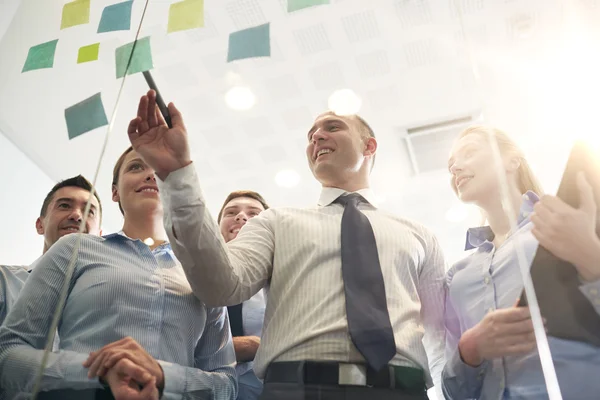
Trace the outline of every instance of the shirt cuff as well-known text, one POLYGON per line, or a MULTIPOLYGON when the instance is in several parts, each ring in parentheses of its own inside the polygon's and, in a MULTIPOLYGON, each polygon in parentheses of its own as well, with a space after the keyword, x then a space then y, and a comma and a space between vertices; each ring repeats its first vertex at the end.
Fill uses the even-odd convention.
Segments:
POLYGON ((196 199, 203 198, 198 182, 198 178, 196 172, 194 164, 191 164, 172 172, 162 182, 158 177, 156 179, 160 197, 163 204, 168 206, 168 209, 173 210, 190 205, 190 199, 196 199))
POLYGON ((180 399, 186 388, 186 372, 185 368, 168 362, 157 360, 162 367, 164 379, 163 399, 175 398, 179 397, 180 399))
POLYGON ((444 381, 449 380, 454 381, 454 384, 446 384, 450 382, 444 382, 444 386, 451 386, 458 390, 458 393, 451 393, 458 398, 479 398, 479 394, 481 390, 488 362, 485 360, 478 367, 473 367, 467 364, 463 361, 457 348, 452 357, 446 364, 443 376, 444 381))
POLYGON ((99 388, 104 387, 100 382, 98 377, 92 378, 88 378, 88 369, 81 365, 88 359, 88 354, 67 351, 63 351, 60 353, 71 353, 67 361, 67 366, 65 370, 65 381, 68 382, 72 389, 85 389, 96 386, 99 388))
POLYGON ((583 284, 579 288, 584 295, 590 302, 595 309, 598 315, 600 315, 600 280, 597 281, 583 284))

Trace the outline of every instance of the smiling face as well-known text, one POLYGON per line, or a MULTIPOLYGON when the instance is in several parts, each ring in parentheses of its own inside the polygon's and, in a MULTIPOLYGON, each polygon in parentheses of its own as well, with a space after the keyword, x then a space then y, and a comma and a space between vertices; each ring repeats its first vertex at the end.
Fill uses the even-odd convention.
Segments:
POLYGON ((250 219, 257 215, 264 210, 264 208, 260 201, 249 197, 236 197, 229 201, 222 210, 221 217, 219 224, 221 233, 226 243, 236 238, 240 230, 246 223, 250 219))
POLYGON ((377 146, 376 139, 365 134, 358 120, 352 116, 338 116, 332 113, 325 113, 317 118, 308 133, 308 144, 306 150, 307 159, 314 176, 323 186, 332 187, 341 187, 347 182, 355 180, 368 180, 371 162, 367 161, 374 157, 377 146))
MULTIPOLYGON (((36 222, 36 229, 39 234, 44 236, 44 252, 63 236, 78 232, 84 213, 86 205, 90 196, 90 192, 82 188, 68 186, 60 189, 55 192, 43 216, 39 217, 36 222)), ((89 215, 86 221, 86 225, 84 229, 84 233, 100 235, 100 208, 97 198, 93 195, 89 215)))
POLYGON ((125 216, 133 214, 138 215, 157 212, 158 211, 162 212, 162 207, 154 174, 154 170, 147 165, 134 150, 126 154, 118 172, 118 178, 117 182, 113 187, 113 201, 119 202, 125 216))
MULTIPOLYGON (((462 202, 473 203, 480 206, 487 203, 490 198, 498 198, 500 194, 500 184, 499 177, 494 165, 494 154, 488 138, 485 134, 476 132, 464 135, 457 140, 453 148, 448 162, 448 166, 451 177, 451 186, 462 202)), ((507 183, 516 185, 516 178, 515 174, 519 167, 519 163, 516 157, 510 154, 502 154, 502 163, 501 167, 506 175, 507 183)))

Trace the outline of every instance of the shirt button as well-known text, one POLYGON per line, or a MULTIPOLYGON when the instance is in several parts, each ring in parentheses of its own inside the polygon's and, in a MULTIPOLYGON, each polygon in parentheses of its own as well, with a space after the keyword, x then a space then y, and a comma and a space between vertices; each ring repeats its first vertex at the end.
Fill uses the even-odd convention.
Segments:
POLYGON ((490 283, 490 279, 487 275, 484 279, 484 282, 486 285, 490 283))

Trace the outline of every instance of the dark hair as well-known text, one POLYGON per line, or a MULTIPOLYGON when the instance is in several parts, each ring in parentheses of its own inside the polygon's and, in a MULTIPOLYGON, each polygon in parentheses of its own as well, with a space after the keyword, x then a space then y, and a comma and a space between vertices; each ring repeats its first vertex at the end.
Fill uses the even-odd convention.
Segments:
POLYGON ((230 201, 236 198, 244 197, 251 198, 255 200, 259 201, 266 211, 269 207, 268 205, 262 196, 258 193, 253 191, 247 190, 241 190, 235 191, 230 193, 225 200, 219 212, 217 222, 220 223, 224 209, 230 201))
MULTIPOLYGON (((359 124, 361 129, 361 133, 369 137, 376 138, 375 134, 373 130, 367 122, 361 117, 357 114, 352 114, 347 116, 355 119, 359 124)), ((328 111, 320 115, 328 115, 326 114, 337 116, 341 116, 332 111, 328 111)), ((373 169, 375 162, 376 154, 373 154, 372 161, 371 170, 373 169)))
MULTIPOLYGON (((40 217, 45 217, 49 206, 52 201, 54 196, 57 191, 63 188, 68 187, 75 187, 83 189, 91 193, 92 191, 92 184, 85 178, 81 175, 79 175, 74 177, 63 180, 57 183, 50 191, 46 196, 43 202, 40 212, 40 217)), ((102 220, 102 206, 101 201, 96 190, 94 189, 93 193, 96 198, 98 202, 99 209, 100 215, 100 224, 102 220)))
MULTIPOLYGON (((132 146, 131 146, 123 152, 115 164, 113 171, 112 187, 116 187, 118 183, 119 173, 120 175, 120 170, 128 153, 129 153, 134 150, 132 146)), ((118 203, 120 211, 124 216, 124 212, 121 205, 121 204, 120 200, 118 203)))

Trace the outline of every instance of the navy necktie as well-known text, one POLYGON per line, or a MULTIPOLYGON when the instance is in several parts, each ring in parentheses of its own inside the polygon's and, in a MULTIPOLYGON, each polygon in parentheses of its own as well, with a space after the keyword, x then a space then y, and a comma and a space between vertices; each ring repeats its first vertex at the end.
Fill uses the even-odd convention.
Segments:
POLYGON ((335 201, 344 205, 341 227, 342 274, 344 283, 346 308, 349 332, 354 344, 374 370, 378 371, 390 361, 396 353, 396 347, 388 311, 383 278, 375 238, 372 227, 368 219, 358 208, 358 203, 364 200, 359 194, 355 193, 340 197, 335 201))

